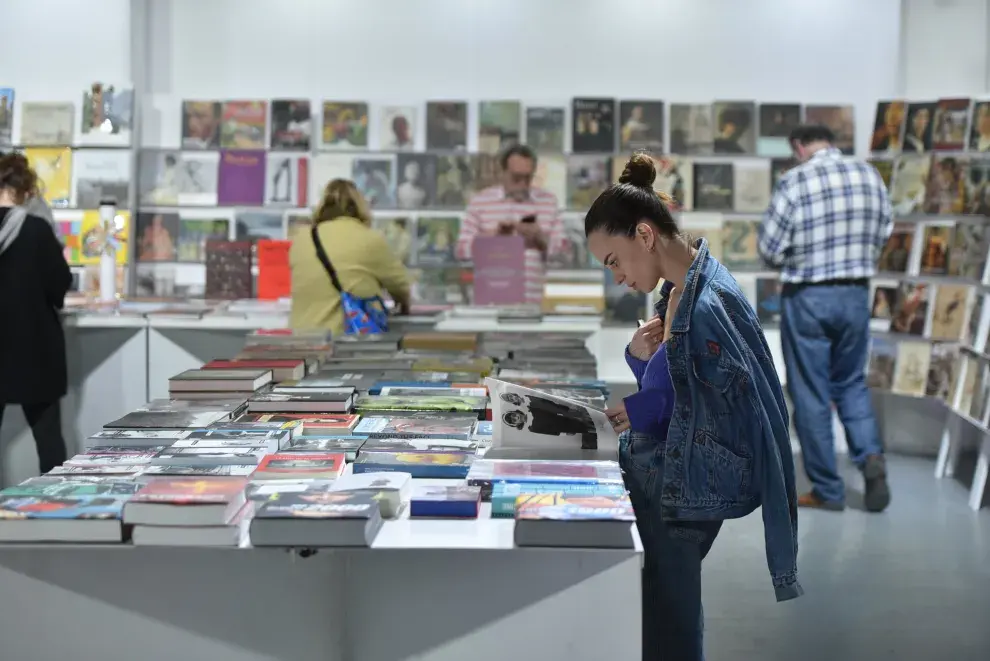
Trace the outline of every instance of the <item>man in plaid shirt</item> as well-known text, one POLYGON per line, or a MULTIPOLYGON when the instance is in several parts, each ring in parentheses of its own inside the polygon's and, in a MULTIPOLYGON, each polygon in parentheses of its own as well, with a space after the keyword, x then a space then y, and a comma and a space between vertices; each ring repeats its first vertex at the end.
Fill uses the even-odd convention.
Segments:
POLYGON ((878 257, 892 229, 892 211, 885 184, 876 169, 866 163, 843 159, 840 151, 833 146, 834 135, 827 127, 806 125, 794 129, 789 139, 798 164, 780 178, 760 229, 759 252, 766 263, 781 270, 781 336, 787 372, 787 385, 794 409, 794 421, 802 449, 803 465, 814 489, 798 498, 801 506, 840 510, 844 509, 845 488, 837 469, 832 428, 833 402, 844 427, 852 458, 864 473, 866 509, 881 512, 891 500, 882 448, 865 374, 870 342, 869 280, 875 273, 878 257))

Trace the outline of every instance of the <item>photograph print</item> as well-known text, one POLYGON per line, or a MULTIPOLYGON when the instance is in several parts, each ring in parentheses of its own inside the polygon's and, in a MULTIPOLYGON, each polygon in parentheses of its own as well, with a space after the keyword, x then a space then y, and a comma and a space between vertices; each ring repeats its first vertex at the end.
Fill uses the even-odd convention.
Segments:
POLYGON ((906 104, 904 100, 878 101, 871 143, 871 151, 875 153, 884 153, 890 155, 897 155, 901 153, 903 144, 903 137, 906 121, 906 104))
POLYGON ((438 156, 435 206, 443 208, 464 208, 473 189, 474 167, 470 156, 458 154, 449 154, 438 156))
POLYGON ((450 102, 432 101, 427 103, 426 132, 426 146, 428 150, 454 151, 467 149, 467 104, 463 102, 450 102))
POLYGON ((757 142, 757 153, 762 156, 786 157, 791 155, 791 149, 789 138, 791 131, 801 123, 801 106, 797 104, 761 104, 759 108, 759 138, 757 142))
POLYGON ((934 112, 932 145, 935 150, 942 151, 960 151, 964 149, 967 143, 971 100, 967 98, 947 98, 938 100, 934 112))
POLYGON ((393 174, 394 159, 389 155, 388 157, 360 157, 355 159, 352 164, 353 169, 352 178, 353 182, 372 208, 396 208, 394 179, 393 174))
POLYGON ((435 199, 436 187, 437 156, 433 154, 411 153, 401 153, 397 155, 396 172, 396 199, 397 207, 401 209, 421 209, 433 206, 435 199))
POLYGON ((932 150, 933 118, 936 102, 912 102, 908 104, 902 149, 903 153, 923 153, 932 150))
POLYGON ((182 138, 181 145, 183 149, 218 149, 220 145, 221 112, 222 104, 218 101, 182 101, 182 138))
POLYGON ((642 150, 655 154, 663 154, 664 142, 664 105, 662 101, 621 100, 619 104, 620 138, 619 151, 624 152, 630 152, 642 150))
POLYGON ((351 149, 368 148, 368 104, 361 102, 335 102, 325 101, 322 106, 322 149, 351 149))
POLYGON ((834 146, 840 150, 845 155, 853 155, 855 151, 855 122, 854 107, 850 105, 810 105, 805 107, 805 123, 823 125, 830 129, 835 137, 834 146))
POLYGON ((310 101, 303 99, 288 100, 284 99, 271 101, 271 137, 270 142, 272 150, 310 151, 312 142, 312 118, 310 101))
POLYGON ((970 151, 981 152, 986 152, 990 151, 990 101, 978 101, 973 104, 971 127, 969 141, 969 147, 970 151))
POLYGON ((382 109, 380 129, 380 141, 383 150, 396 151, 413 150, 415 146, 417 109, 413 106, 387 106, 382 109))
POLYGON ((716 101, 713 105, 714 127, 714 153, 719 154, 756 154, 755 102, 727 101, 716 101))
POLYGON ((616 147, 615 132, 615 100, 602 98, 575 98, 572 102, 572 136, 571 153, 613 153, 616 147))

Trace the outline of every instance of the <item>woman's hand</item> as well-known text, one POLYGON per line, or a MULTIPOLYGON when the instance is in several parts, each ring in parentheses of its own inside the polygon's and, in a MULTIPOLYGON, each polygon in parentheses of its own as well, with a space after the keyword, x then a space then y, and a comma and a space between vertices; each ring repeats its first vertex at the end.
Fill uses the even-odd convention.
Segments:
POLYGON ((654 317, 638 328, 635 332, 628 346, 629 354, 641 361, 648 361, 656 351, 662 342, 664 335, 664 320, 655 315, 654 317))
POLYGON ((607 409, 605 413, 609 420, 614 431, 618 434, 630 429, 630 425, 624 402, 614 407, 607 409))

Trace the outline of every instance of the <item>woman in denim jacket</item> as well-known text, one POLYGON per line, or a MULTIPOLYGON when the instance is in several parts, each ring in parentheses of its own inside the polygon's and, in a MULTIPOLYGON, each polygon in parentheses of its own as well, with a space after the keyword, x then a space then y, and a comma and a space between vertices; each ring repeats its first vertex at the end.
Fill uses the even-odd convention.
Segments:
POLYGON ((796 573, 796 491, 783 394, 762 331, 751 306, 729 273, 708 253, 706 241, 691 242, 681 234, 668 209, 669 198, 652 190, 656 170, 649 155, 637 154, 630 159, 619 180, 598 198, 587 214, 585 225, 590 251, 614 274, 615 282, 643 292, 651 292, 663 281, 657 315, 636 331, 625 355, 640 390, 607 412, 620 438, 620 460, 644 548, 643 597, 643 660, 702 661, 703 619, 701 600, 701 565, 725 519, 743 517, 762 505, 769 566, 778 601, 801 595, 796 573))

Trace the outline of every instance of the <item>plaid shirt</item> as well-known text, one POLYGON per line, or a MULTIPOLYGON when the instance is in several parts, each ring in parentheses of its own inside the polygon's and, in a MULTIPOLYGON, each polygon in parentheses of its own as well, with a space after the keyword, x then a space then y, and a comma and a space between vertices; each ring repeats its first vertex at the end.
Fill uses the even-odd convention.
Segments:
POLYGON ((759 253, 768 264, 781 269, 782 282, 809 283, 840 279, 858 279, 874 277, 879 256, 892 230, 892 209, 885 184, 876 169, 868 163, 844 160, 839 149, 827 148, 815 153, 808 161, 793 168, 780 178, 759 232, 759 253))

